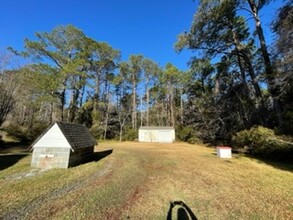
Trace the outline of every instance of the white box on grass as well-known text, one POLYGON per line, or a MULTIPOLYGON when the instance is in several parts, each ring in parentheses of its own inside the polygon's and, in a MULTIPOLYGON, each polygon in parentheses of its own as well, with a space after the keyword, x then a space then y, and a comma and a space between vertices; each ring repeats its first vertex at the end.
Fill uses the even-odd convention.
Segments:
POLYGON ((218 146, 217 149, 217 156, 221 158, 232 158, 231 147, 223 146, 218 146))

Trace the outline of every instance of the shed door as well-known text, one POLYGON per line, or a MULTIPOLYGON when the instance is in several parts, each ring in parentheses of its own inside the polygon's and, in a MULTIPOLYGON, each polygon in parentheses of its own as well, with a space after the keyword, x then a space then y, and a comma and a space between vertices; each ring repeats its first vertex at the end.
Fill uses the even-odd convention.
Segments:
POLYGON ((40 159, 38 167, 44 169, 50 169, 54 167, 54 155, 50 155, 42 154, 41 156, 40 154, 40 159))
POLYGON ((171 131, 158 131, 158 142, 172 143, 172 138, 171 131))

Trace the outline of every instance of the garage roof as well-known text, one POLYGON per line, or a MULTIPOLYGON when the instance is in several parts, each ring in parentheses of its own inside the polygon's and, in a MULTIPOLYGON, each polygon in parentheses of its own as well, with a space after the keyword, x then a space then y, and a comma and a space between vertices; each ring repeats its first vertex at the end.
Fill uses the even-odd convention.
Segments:
POLYGON ((151 130, 174 130, 174 127, 166 127, 152 126, 142 126, 138 129, 151 130))

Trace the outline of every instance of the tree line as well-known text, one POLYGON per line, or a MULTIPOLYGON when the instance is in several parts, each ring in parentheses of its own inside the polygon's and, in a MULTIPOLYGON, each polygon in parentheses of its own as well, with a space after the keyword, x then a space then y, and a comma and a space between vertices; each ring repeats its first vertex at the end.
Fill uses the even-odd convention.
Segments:
POLYGON ((179 52, 185 49, 195 51, 194 55, 189 62, 191 68, 186 72, 169 63, 162 67, 155 61, 140 54, 132 55, 125 61, 121 61, 121 52, 105 42, 100 42, 85 35, 83 31, 72 25, 59 26, 48 32, 37 32, 35 40, 25 39, 24 51, 16 51, 12 48, 8 49, 15 55, 27 59, 30 63, 17 68, 8 68, 6 64, 10 61, 7 53, 2 53, 0 64, 0 125, 8 131, 25 139, 32 139, 49 124, 55 121, 62 121, 85 124, 98 139, 132 140, 136 138, 138 127, 143 126, 175 126, 179 140, 194 142, 201 141, 213 143, 228 143, 236 132, 249 128, 254 125, 261 125, 275 129, 282 134, 292 134, 293 128, 292 75, 292 1, 287 1, 279 10, 270 30, 277 36, 271 48, 267 45, 259 13, 271 1, 233 0, 201 0, 194 16, 190 30, 179 35, 175 48, 179 52), (255 33, 250 32, 247 21, 252 18, 255 24, 255 33), (241 11, 247 11, 245 17, 241 11))

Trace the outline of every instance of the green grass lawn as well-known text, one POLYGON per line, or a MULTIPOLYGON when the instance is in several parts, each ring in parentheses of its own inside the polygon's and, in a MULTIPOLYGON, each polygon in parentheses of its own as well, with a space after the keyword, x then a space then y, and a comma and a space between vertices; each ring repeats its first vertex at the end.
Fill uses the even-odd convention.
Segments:
MULTIPOLYGON (((278 166, 278 164, 271 165, 252 158, 236 155, 231 159, 220 159, 216 157, 214 149, 202 146, 183 143, 167 144, 162 144, 127 142, 120 143, 112 142, 107 142, 99 144, 95 151, 103 152, 113 148, 112 153, 102 159, 67 169, 55 169, 48 171, 40 171, 30 167, 31 154, 26 154, 20 157, 8 166, 2 166, 0 173, 0 219, 14 217, 24 219, 160 219, 166 219, 170 205, 170 201, 175 200, 184 201, 198 219, 293 219, 293 169, 288 165, 278 166)), ((8 152, 0 152, 0 163, 9 160, 8 152)), ((174 217, 177 215, 178 207, 175 206, 172 213, 174 217)))

